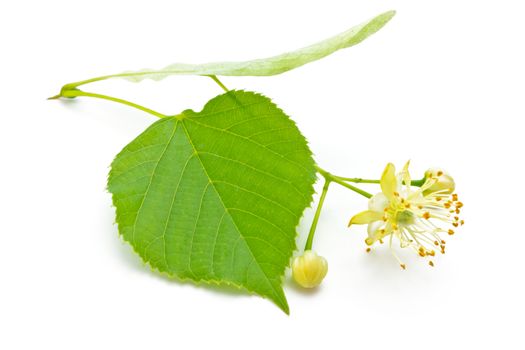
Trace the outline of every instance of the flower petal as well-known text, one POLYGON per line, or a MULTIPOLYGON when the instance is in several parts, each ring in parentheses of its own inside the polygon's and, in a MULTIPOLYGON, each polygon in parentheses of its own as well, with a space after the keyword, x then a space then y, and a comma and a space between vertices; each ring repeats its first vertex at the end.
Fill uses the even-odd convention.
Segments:
POLYGON ((353 224, 367 224, 374 221, 381 220, 383 216, 383 213, 369 210, 368 210, 361 212, 352 217, 348 225, 349 227, 353 224))
POLYGON ((407 161, 402 171, 402 180, 406 186, 407 190, 407 193, 410 193, 411 185, 411 178, 409 172, 409 167, 410 161, 411 160, 407 161))
POLYGON ((382 220, 377 220, 379 221, 374 221, 368 224, 367 230, 368 236, 369 238, 374 239, 377 233, 385 224, 386 223, 382 220))
POLYGON ((379 212, 383 212, 385 209, 389 204, 389 202, 385 195, 381 192, 379 192, 370 198, 368 204, 368 209, 374 211, 379 212))
POLYGON ((382 191, 389 200, 392 201, 394 200, 394 194, 397 190, 397 182, 395 174, 395 167, 392 163, 388 163, 382 175, 380 182, 381 187, 382 191))

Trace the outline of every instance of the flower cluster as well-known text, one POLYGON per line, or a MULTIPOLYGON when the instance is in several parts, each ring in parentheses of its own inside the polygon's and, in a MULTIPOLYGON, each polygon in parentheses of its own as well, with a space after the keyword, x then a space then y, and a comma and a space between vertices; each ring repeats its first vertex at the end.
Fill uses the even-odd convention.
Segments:
MULTIPOLYGON (((427 170, 424 181, 419 187, 414 187, 408 170, 408 161, 402 171, 396 174, 394 165, 390 163, 386 166, 380 181, 381 191, 369 199, 368 209, 351 218, 349 225, 358 224, 368 224, 368 236, 364 242, 369 245, 388 239, 390 248, 394 237, 398 239, 401 247, 411 247, 422 257, 435 257, 435 249, 444 254, 446 242, 438 235, 443 232, 451 236, 455 233, 454 229, 465 222, 459 218, 463 204, 458 200, 458 196, 454 193, 455 187, 454 179, 440 170, 427 170), (439 222, 451 225, 445 229, 438 226, 439 222)), ((400 260, 393 249, 391 250, 401 266, 404 270, 407 266, 400 260)), ((434 266, 433 260, 429 260, 429 265, 434 266)))

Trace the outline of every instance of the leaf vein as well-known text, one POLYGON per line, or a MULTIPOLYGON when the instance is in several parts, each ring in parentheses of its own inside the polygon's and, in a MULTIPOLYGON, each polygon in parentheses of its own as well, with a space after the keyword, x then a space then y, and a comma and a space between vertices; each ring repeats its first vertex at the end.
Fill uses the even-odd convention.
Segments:
POLYGON ((166 146, 162 152, 153 171, 149 182, 136 215, 132 227, 132 232, 131 236, 132 245, 135 246, 135 236, 136 224, 140 214, 140 212, 142 208, 147 196, 152 183, 155 176, 155 173, 158 168, 158 166, 160 163, 171 143, 174 137, 176 131, 177 129, 178 123, 177 121, 174 127, 173 126, 173 131, 167 143, 166 142, 166 146))

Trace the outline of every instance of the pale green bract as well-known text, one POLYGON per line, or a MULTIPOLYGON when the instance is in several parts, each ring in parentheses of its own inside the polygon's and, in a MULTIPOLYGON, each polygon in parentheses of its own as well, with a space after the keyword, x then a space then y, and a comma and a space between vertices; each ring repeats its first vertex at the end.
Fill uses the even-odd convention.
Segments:
POLYGON ((120 234, 151 267, 182 279, 234 285, 270 299, 288 314, 289 309, 282 287, 283 274, 295 249, 296 227, 304 210, 311 203, 316 173, 314 162, 306 141, 292 120, 267 98, 253 92, 231 91, 209 101, 201 112, 187 110, 179 115, 164 118, 156 122, 123 149, 112 163, 108 184, 117 213, 116 219, 120 234))
POLYGON ((124 73, 106 76, 94 79, 93 81, 119 77, 137 82, 147 79, 160 80, 172 75, 208 75, 231 76, 270 76, 280 74, 325 57, 341 49, 348 48, 361 42, 379 30, 395 15, 395 11, 389 11, 379 15, 368 21, 330 38, 304 48, 272 57, 240 62, 218 62, 203 64, 188 64, 176 63, 159 70, 146 69, 139 71, 129 71, 124 73))

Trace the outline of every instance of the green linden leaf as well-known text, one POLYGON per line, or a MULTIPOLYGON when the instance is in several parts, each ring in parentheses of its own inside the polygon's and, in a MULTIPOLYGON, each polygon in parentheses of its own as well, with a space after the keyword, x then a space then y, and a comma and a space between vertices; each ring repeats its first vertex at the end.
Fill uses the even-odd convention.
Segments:
POLYGON ((193 281, 233 285, 270 299, 285 312, 290 312, 282 287, 282 277, 295 248, 296 227, 305 208, 311 203, 316 175, 311 151, 294 122, 266 97, 251 92, 231 91, 209 101, 201 112, 187 110, 176 116, 163 118, 152 125, 122 150, 112 163, 107 186, 113 196, 119 233, 150 266, 169 275, 193 281))

